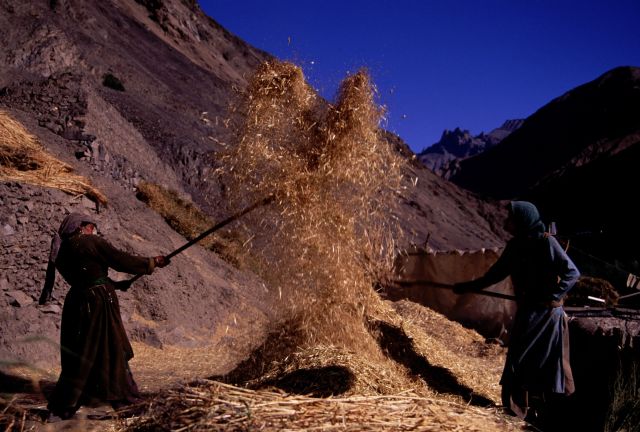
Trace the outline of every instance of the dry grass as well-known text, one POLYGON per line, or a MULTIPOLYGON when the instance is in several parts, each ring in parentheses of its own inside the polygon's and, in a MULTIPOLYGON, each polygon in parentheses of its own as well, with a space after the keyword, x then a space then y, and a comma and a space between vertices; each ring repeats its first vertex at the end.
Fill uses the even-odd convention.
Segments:
POLYGON ((72 167, 49 154, 33 135, 28 132, 21 124, 10 117, 6 112, 0 111, 0 180, 7 181, 14 181, 59 189, 65 192, 75 195, 86 195, 95 202, 105 205, 108 199, 84 177, 73 173, 72 167))
MULTIPOLYGON (((216 380, 200 380, 159 393, 143 408, 144 414, 122 423, 121 428, 128 431, 199 430, 346 430, 487 431, 522 430, 523 422, 505 415, 494 406, 482 407, 470 405, 463 395, 443 392, 442 382, 436 386, 434 380, 443 380, 438 375, 452 373, 458 380, 458 393, 468 384, 474 394, 483 393, 487 397, 499 398, 499 394, 491 394, 495 388, 504 356, 503 350, 497 347, 480 348, 481 336, 424 307, 406 302, 395 303, 400 315, 389 309, 378 318, 392 328, 386 340, 399 341, 398 334, 406 339, 397 347, 387 346, 385 358, 364 357, 362 352, 348 351, 343 347, 320 345, 301 347, 305 334, 299 323, 286 323, 274 330, 261 347, 236 370, 238 376, 248 378, 243 384, 251 388, 242 388, 216 380), (412 355, 432 364, 432 375, 424 376, 422 371, 396 357, 399 353, 406 357, 412 355), (455 342, 446 344, 453 337, 455 342)), ((383 336, 377 342, 384 346, 383 336)), ((384 333, 384 329, 370 330, 384 333)))
MULTIPOLYGON (((402 391, 411 390, 422 395, 433 394, 417 377, 411 375, 406 369, 390 358, 380 349, 370 349, 366 352, 351 349, 341 346, 309 343, 302 319, 295 322, 284 322, 279 324, 256 350, 230 373, 222 378, 227 382, 255 389, 275 386, 295 393, 312 395, 322 397, 333 395, 361 395, 394 394, 402 391)), ((369 334, 367 339, 377 345, 369 334)))
POLYGON ((7 395, 7 397, 0 395, 0 427, 3 431, 24 430, 27 417, 27 411, 21 408, 16 402, 16 396, 7 395))
POLYGON ((266 390, 257 391, 239 388, 215 381, 206 381, 195 387, 185 387, 164 392, 150 407, 152 413, 143 420, 123 427, 130 431, 197 431, 224 430, 247 431, 251 430, 274 431, 328 431, 332 430, 349 431, 378 431, 383 430, 406 431, 512 431, 521 430, 521 423, 500 414, 497 410, 472 407, 433 398, 423 397, 407 392, 392 395, 358 396, 335 398, 313 398, 302 396, 294 396, 281 392, 266 390))
POLYGON ((137 342, 132 342, 135 354, 130 363, 136 382, 142 392, 155 394, 164 389, 188 382, 200 377, 208 377, 220 373, 220 368, 229 362, 226 352, 208 346, 189 348, 164 345, 161 349, 137 342))
POLYGON ((378 124, 382 111, 374 102, 374 90, 365 71, 344 80, 335 105, 323 105, 305 82, 300 68, 288 63, 271 62, 264 64, 251 81, 244 107, 247 120, 239 132, 237 144, 221 157, 222 175, 231 204, 239 209, 273 194, 274 203, 243 218, 241 228, 248 254, 255 257, 256 269, 280 304, 282 314, 263 343, 220 382, 207 380, 164 392, 150 402, 146 412, 122 427, 132 431, 165 430, 518 430, 517 422, 503 418, 494 408, 476 408, 466 403, 490 406, 498 400, 496 389, 503 353, 479 348, 481 337, 424 308, 400 307, 409 318, 403 318, 376 294, 374 287, 391 273, 400 229, 394 216, 396 196, 401 187, 403 162, 379 136, 378 124), (472 345, 468 352, 455 347, 452 342, 472 345), (447 342, 447 331, 455 337, 447 342))
POLYGON ((506 349, 498 345, 485 343, 484 338, 474 331, 466 328, 461 325, 430 309, 408 301, 401 301, 394 304, 395 308, 403 318, 402 325, 408 335, 414 342, 416 351, 427 358, 434 366, 444 368, 457 379, 460 385, 469 388, 475 393, 490 400, 498 406, 501 402, 499 380, 501 375, 506 355, 506 349))
POLYGON ((611 307, 617 306, 619 295, 611 283, 603 279, 585 276, 581 276, 578 280, 573 288, 569 292, 565 301, 565 305, 570 306, 579 306, 592 305, 597 304, 587 298, 591 296, 605 300, 604 305, 611 307))
MULTIPOLYGON (((406 302, 395 303, 400 315, 389 309, 377 319, 388 324, 392 331, 385 336, 396 341, 403 337, 404 341, 395 347, 387 346, 383 356, 365 357, 362 352, 347 350, 343 347, 321 345, 303 346, 305 334, 299 323, 286 323, 276 328, 259 349, 226 378, 231 381, 239 377, 244 379, 242 388, 217 381, 193 379, 210 375, 212 369, 229 360, 219 349, 166 347, 162 350, 135 344, 136 357, 132 364, 136 378, 144 391, 157 391, 182 382, 193 382, 156 394, 143 409, 144 413, 120 426, 124 430, 248 430, 263 427, 267 430, 277 430, 287 420, 289 430, 323 429, 358 430, 403 430, 415 427, 419 430, 516 430, 517 420, 504 418, 494 407, 480 408, 468 404, 470 397, 465 391, 488 398, 498 398, 487 387, 496 386, 504 357, 503 350, 493 346, 481 348, 479 335, 424 307, 406 302), (431 374, 396 357, 400 351, 432 365, 431 374), (345 411, 344 422, 331 423, 336 406, 345 411), (447 389, 442 377, 452 374, 458 383, 447 389), (250 418, 243 417, 238 404, 249 406, 250 418), (395 420, 393 424, 385 423, 386 413, 395 420), (283 417, 282 408, 287 406, 288 417, 283 417), (245 403, 235 399, 240 393, 245 403), (401 415, 410 415, 403 421, 401 415), (452 337, 455 342, 447 344, 452 337)), ((372 333, 385 331, 369 328, 372 333)))
POLYGON ((49 381, 56 378, 56 369, 46 370, 20 362, 6 361, 0 360, 0 431, 21 431, 34 430, 29 425, 34 416, 33 405, 43 405, 38 396, 49 381))
MULTIPOLYGON (((177 192, 168 189, 159 185, 147 182, 141 182, 137 188, 137 197, 146 203, 164 218, 167 223, 177 232, 190 241, 213 226, 215 222, 203 212, 193 203, 186 199, 180 197, 177 192)), ((200 245, 217 253, 224 259, 237 267, 241 265, 239 258, 244 255, 241 251, 242 243, 230 232, 221 230, 201 240, 200 245)))
MULTIPOLYGON (((244 363, 254 378, 243 383, 254 390, 240 388, 208 380, 194 380, 224 369, 230 360, 227 352, 216 347, 189 348, 166 346, 161 350, 134 342, 135 357, 131 364, 136 380, 144 392, 158 392, 141 409, 145 413, 119 424, 120 430, 251 430, 264 426, 265 430, 276 430, 286 421, 290 430, 305 430, 310 429, 371 430, 517 430, 518 421, 504 417, 493 407, 481 408, 468 404, 469 398, 462 394, 466 385, 475 393, 491 398, 490 390, 484 389, 485 383, 497 384, 504 351, 494 346, 482 346, 479 335, 422 306, 403 301, 393 304, 398 313, 389 308, 376 319, 386 324, 386 356, 366 357, 360 352, 348 351, 341 347, 320 345, 303 347, 299 345, 304 334, 295 323, 283 325, 264 342, 263 348, 270 356, 270 362, 252 363, 251 357, 244 363), (408 363, 397 357, 400 352, 432 364, 431 373, 408 363), (458 388, 448 393, 439 381, 451 373, 459 381, 458 388), (251 418, 241 417, 239 394, 250 408, 251 418), (344 411, 344 420, 334 421, 332 414, 337 409, 344 411), (395 347, 388 345, 389 339, 401 342, 395 347), (193 384, 179 386, 186 381, 193 384)), ((46 376, 49 380, 56 375, 55 371, 36 374, 30 369, 14 369, 12 374, 38 380, 46 376)), ((24 409, 14 402, 5 418, 21 422, 24 409)), ((384 329, 371 327, 370 332, 385 333, 384 329)), ((377 337, 378 343, 385 347, 384 338, 377 337)))

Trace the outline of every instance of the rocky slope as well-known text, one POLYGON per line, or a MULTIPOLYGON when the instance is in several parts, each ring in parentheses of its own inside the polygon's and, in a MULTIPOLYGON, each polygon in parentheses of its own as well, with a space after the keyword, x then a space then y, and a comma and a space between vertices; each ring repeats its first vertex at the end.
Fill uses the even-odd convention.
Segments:
MULTIPOLYGON (((67 212, 78 209, 96 214, 101 232, 117 246, 142 255, 165 254, 185 242, 159 216, 135 198, 135 186, 142 180, 162 185, 193 201, 216 220, 228 215, 220 185, 213 174, 215 154, 233 141, 233 125, 241 120, 240 114, 227 110, 246 87, 249 75, 269 55, 241 41, 202 13, 195 2, 114 0, 110 2, 71 0, 27 2, 4 0, 0 1, 0 106, 35 135, 48 151, 91 180, 109 199, 109 207, 98 210, 93 202, 50 189, 5 181, 1 183, 0 248, 0 360, 53 361, 58 354, 52 344, 27 342, 34 335, 56 341, 61 302, 68 287, 59 277, 56 286, 57 301, 45 308, 35 305, 44 276, 50 236, 67 212)), ((251 273, 231 266, 210 252, 195 246, 175 259, 169 267, 138 282, 133 290, 121 296, 125 323, 133 338, 156 345, 226 343, 234 346, 233 334, 250 334, 256 343, 276 301, 251 273)), ((414 164, 400 216, 408 234, 406 242, 420 243, 429 236, 433 248, 474 248, 499 245, 504 239, 495 205, 481 200, 414 164)), ((389 135, 389 141, 412 157, 399 138, 389 135)))

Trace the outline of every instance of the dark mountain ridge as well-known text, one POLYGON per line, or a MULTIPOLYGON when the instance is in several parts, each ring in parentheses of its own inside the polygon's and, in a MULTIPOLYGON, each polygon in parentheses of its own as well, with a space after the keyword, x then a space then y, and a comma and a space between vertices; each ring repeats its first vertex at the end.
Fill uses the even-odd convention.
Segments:
POLYGON ((576 88, 555 99, 525 120, 524 124, 494 148, 460 163, 460 171, 450 179, 463 187, 481 194, 499 199, 521 198, 535 201, 550 220, 557 221, 562 234, 573 237, 575 246, 583 247, 589 253, 603 258, 612 263, 620 260, 622 268, 638 271, 636 247, 640 237, 633 213, 629 211, 629 203, 637 193, 640 182, 635 174, 640 154, 640 67, 618 67, 592 81, 576 88))
POLYGON ((517 119, 505 121, 502 126, 494 129, 486 134, 484 132, 474 136, 467 130, 457 128, 452 131, 448 130, 444 131, 439 141, 425 149, 418 154, 418 159, 428 168, 438 175, 447 179, 454 173, 459 161, 483 152, 496 145, 510 134, 521 126, 523 120, 517 119))
POLYGON ((553 100, 525 120, 521 127, 506 138, 499 145, 488 151, 461 163, 461 171, 451 178, 455 183, 470 190, 501 199, 508 199, 522 194, 533 187, 542 179, 565 167, 583 165, 594 158, 619 152, 633 143, 623 142, 623 138, 637 131, 640 108, 640 68, 620 67, 610 71, 593 81, 578 87, 553 100), (495 175, 487 176, 482 174, 490 166, 501 168, 495 175))

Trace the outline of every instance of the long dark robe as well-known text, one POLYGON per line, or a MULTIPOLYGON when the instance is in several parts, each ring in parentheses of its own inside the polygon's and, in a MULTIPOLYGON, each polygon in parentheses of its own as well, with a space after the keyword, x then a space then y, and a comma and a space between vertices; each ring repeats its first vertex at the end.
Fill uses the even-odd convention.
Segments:
POLYGON ((81 405, 98 401, 110 402, 115 405, 135 401, 139 398, 139 392, 127 363, 133 356, 133 351, 122 323, 118 299, 113 284, 108 278, 108 267, 118 271, 136 274, 150 274, 154 268, 153 259, 131 255, 114 248, 105 240, 95 235, 86 235, 78 233, 63 241, 56 260, 56 267, 71 287, 65 299, 62 316, 61 333, 61 373, 53 393, 49 397, 49 411, 63 418, 71 417, 81 405))
POLYGON ((569 355, 569 339, 568 320, 562 307, 551 308, 522 305, 516 314, 506 361, 501 380, 503 405, 509 408, 521 418, 526 418, 529 408, 536 404, 528 398, 532 395, 536 397, 573 394, 575 388, 569 355))
POLYGON ((501 380, 503 405, 509 408, 519 417, 524 418, 532 404, 529 396, 569 395, 574 392, 574 384, 569 359, 569 337, 567 317, 561 305, 564 297, 576 282, 580 274, 577 268, 554 237, 545 234, 545 226, 539 219, 538 211, 530 203, 512 202, 513 216, 516 227, 516 235, 509 241, 500 257, 484 276, 469 283, 471 290, 478 290, 496 283, 510 276, 513 283, 517 306, 506 362, 501 380))

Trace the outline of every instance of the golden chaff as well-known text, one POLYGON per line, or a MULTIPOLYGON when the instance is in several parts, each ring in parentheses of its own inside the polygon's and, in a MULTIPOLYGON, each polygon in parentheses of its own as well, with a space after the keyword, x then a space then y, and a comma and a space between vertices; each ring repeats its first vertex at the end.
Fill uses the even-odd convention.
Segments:
POLYGON ((403 161, 381 137, 379 127, 382 111, 374 102, 374 89, 365 70, 343 80, 335 105, 327 104, 307 84, 300 68, 290 63, 273 61, 263 64, 251 81, 242 109, 246 114, 246 121, 240 128, 236 145, 221 157, 222 179, 227 186, 230 201, 240 207, 270 194, 276 197, 274 204, 247 217, 242 226, 250 243, 252 253, 260 256, 262 264, 257 271, 277 292, 281 292, 286 317, 299 317, 306 336, 305 343, 336 344, 351 348, 369 344, 363 316, 381 305, 373 287, 391 270, 395 242, 401 231, 395 219, 390 217, 395 208, 395 193, 401 186, 403 161))

